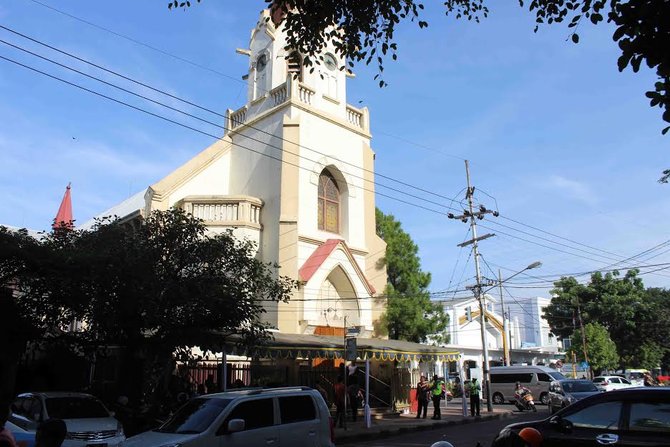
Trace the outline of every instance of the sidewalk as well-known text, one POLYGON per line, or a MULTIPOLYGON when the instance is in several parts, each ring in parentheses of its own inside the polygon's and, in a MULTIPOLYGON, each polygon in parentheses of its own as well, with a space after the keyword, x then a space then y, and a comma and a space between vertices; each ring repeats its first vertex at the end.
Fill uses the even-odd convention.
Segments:
POLYGON ((486 421, 493 419, 505 418, 513 413, 513 407, 506 406, 502 407, 498 406, 493 406, 493 412, 487 413, 485 403, 479 417, 463 417, 461 399, 453 399, 445 408, 444 403, 441 409, 442 416, 441 420, 431 420, 433 406, 429 406, 428 417, 424 419, 416 419, 416 413, 387 416, 380 419, 373 419, 371 427, 366 429, 362 410, 359 411, 359 416, 356 422, 352 422, 350 414, 348 414, 347 429, 335 428, 335 445, 352 444, 358 442, 380 439, 421 430, 428 430, 452 425, 456 425, 486 421))

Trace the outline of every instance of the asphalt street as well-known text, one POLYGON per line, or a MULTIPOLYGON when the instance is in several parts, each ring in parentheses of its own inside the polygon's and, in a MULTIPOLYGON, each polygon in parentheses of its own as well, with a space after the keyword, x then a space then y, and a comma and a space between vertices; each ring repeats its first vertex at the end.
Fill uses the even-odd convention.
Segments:
POLYGON ((357 446, 396 447, 430 447, 433 443, 443 440, 448 441, 456 447, 476 447, 478 442, 484 447, 489 447, 495 437, 502 428, 511 423, 548 418, 549 412, 547 406, 538 406, 538 413, 522 412, 516 412, 509 417, 489 421, 450 426, 438 429, 415 432, 373 441, 356 443, 357 446))

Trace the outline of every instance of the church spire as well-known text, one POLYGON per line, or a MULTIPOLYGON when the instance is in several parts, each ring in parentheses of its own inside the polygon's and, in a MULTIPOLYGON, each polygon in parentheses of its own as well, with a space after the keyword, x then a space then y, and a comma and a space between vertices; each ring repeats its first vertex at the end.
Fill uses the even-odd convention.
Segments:
POLYGON ((53 224, 52 225, 52 229, 73 229, 74 225, 74 221, 72 212, 71 193, 71 183, 68 184, 53 224))

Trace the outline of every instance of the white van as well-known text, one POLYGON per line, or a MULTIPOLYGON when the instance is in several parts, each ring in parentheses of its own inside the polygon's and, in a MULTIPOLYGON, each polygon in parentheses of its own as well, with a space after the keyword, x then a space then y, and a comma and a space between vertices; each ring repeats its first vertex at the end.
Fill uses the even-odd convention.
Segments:
POLYGON ((549 367, 528 365, 529 366, 517 366, 495 367, 490 368, 491 394, 493 403, 497 404, 501 404, 514 401, 515 384, 518 382, 523 386, 530 389, 535 399, 545 405, 549 403, 549 387, 551 382, 555 380, 561 380, 566 378, 563 374, 549 367))
POLYGON ((123 447, 160 447, 165 446, 198 447, 224 446, 229 447, 241 447, 271 445, 275 447, 307 446, 312 447, 334 447, 332 420, 325 401, 319 392, 307 387, 287 387, 268 389, 249 389, 206 395, 190 400, 159 428, 131 437, 123 443, 123 447))

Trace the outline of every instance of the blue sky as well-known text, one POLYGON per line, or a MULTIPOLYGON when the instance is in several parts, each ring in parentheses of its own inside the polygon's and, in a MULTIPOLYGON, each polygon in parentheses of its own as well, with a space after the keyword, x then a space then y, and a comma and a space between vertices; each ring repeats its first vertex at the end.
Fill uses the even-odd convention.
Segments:
MULTIPOLYGON (((405 23, 398 32, 399 61, 386 61, 385 78, 390 87, 378 89, 374 69, 359 65, 348 85, 348 103, 370 108, 377 172, 443 196, 433 196, 396 185, 391 186, 427 198, 432 204, 388 193, 445 212, 444 205, 458 207, 465 184, 464 159, 469 159, 478 201, 498 210, 506 218, 487 218, 479 233, 492 232, 498 235, 481 243, 486 277, 501 265, 505 277, 539 259, 544 267, 529 273, 547 278, 565 273, 595 270, 639 253, 670 239, 670 186, 656 183, 662 169, 670 167, 670 137, 661 135, 660 109, 650 109, 644 94, 655 80, 650 70, 617 72, 618 49, 611 39, 612 27, 582 25, 580 45, 570 43, 566 27, 544 27, 534 34, 532 16, 513 2, 491 2, 491 16, 479 24, 446 19, 439 4, 426 8, 427 30, 405 23)), ((211 143, 211 139, 128 109, 0 60, 0 194, 5 204, 0 209, 0 224, 47 230, 68 182, 72 182, 74 215, 79 224, 155 182, 211 143)), ((79 18, 205 66, 211 70, 195 67, 58 13, 30 0, 4 0, 0 5, 0 24, 220 112, 243 105, 246 93, 241 77, 246 71, 247 58, 235 54, 235 48, 245 48, 264 1, 207 0, 187 11, 168 11, 165 0, 100 2, 39 0, 79 18)), ((432 292, 459 289, 473 281, 474 267, 467 251, 455 247, 466 238, 466 225, 435 213, 379 196, 378 207, 397 217, 419 246, 424 270, 432 272, 432 292)), ((0 44, 0 54, 121 98, 116 92, 0 44)), ((547 293, 531 278, 519 275, 507 288, 516 299, 547 293)), ((670 262, 669 244, 630 262, 643 265, 670 262)), ((43 49, 0 28, 0 39, 46 54, 43 49)), ((643 276, 647 285, 669 286, 669 270, 643 276)), ((203 130, 220 135, 220 130, 200 124, 203 130)), ((48 53, 57 60, 71 64, 70 60, 48 53)), ((148 110, 165 113, 152 105, 148 110)))

